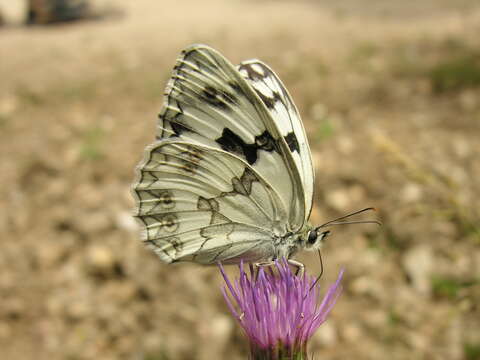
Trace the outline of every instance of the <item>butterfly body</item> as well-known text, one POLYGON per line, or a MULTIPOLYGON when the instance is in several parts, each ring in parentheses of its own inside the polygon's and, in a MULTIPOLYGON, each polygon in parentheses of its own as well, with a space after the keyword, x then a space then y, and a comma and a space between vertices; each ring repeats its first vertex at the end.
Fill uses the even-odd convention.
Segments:
POLYGON ((308 219, 312 208, 314 175, 310 151, 303 126, 294 104, 282 83, 268 66, 257 60, 249 60, 235 67, 216 51, 205 45, 193 45, 183 51, 174 68, 171 80, 167 86, 164 105, 160 114, 155 142, 146 148, 144 160, 139 165, 133 191, 138 206, 135 214, 144 228, 144 240, 165 262, 190 261, 206 264, 213 264, 219 261, 227 263, 270 261, 282 257, 291 258, 298 250, 319 248, 325 235, 309 224, 308 219))

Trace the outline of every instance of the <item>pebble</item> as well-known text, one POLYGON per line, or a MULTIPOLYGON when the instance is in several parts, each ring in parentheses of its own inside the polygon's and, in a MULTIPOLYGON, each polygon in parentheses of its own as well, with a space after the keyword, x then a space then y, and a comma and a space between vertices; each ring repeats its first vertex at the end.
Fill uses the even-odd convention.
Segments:
POLYGON ((472 153, 472 148, 470 143, 462 136, 457 136, 452 139, 452 143, 453 149, 456 155, 461 158, 464 159, 471 155, 472 153))
POLYGON ((431 292, 431 283, 430 279, 434 264, 433 253, 431 246, 421 244, 410 249, 404 256, 402 260, 403 266, 408 275, 410 276, 414 290, 423 295, 430 296, 431 292))
POLYGON ((337 190, 333 190, 326 193, 326 201, 330 206, 339 211, 341 211, 348 207, 349 203, 350 205, 350 200, 347 193, 344 189, 339 189, 337 190))
POLYGON ((375 298, 381 298, 382 293, 384 292, 384 288, 382 284, 371 280, 373 279, 369 276, 363 276, 359 277, 352 282, 350 286, 350 290, 354 293, 358 295, 369 295, 375 298))
POLYGON ((324 119, 328 114, 328 110, 325 104, 321 103, 315 103, 311 108, 310 112, 313 119, 318 121, 324 119))
POLYGON ((473 111, 478 108, 479 102, 478 97, 478 93, 474 90, 467 90, 460 93, 460 98, 459 96, 461 107, 462 105, 463 110, 468 111, 473 111))
POLYGON ((226 347, 232 335, 235 324, 234 320, 230 316, 222 315, 215 315, 207 322, 202 322, 199 331, 201 332, 202 342, 209 342, 209 346, 202 346, 199 351, 198 358, 207 360, 210 359, 221 359, 226 350, 226 347), (209 341, 209 339, 214 339, 214 341, 209 341))
POLYGON ((337 327, 332 319, 328 319, 324 324, 322 324, 318 332, 314 336, 312 340, 320 345, 325 346, 330 346, 336 344, 338 341, 337 327))
POLYGON ((2 5, 0 9, 5 23, 15 25, 24 23, 27 6, 27 1, 4 1, 0 3, 2 5))
POLYGON ((416 202, 420 200, 422 196, 422 191, 421 187, 417 184, 413 183, 409 183, 405 184, 401 190, 401 198, 404 202, 409 203, 411 203, 416 202))
POLYGON ((92 234, 97 233, 108 230, 113 226, 112 220, 107 212, 99 210, 100 211, 92 211, 85 213, 81 214, 81 221, 78 222, 78 227, 84 231, 92 234))
POLYGON ((359 185, 354 185, 347 188, 343 188, 330 191, 326 193, 326 200, 328 204, 336 210, 341 212, 345 211, 353 206, 353 204, 361 202, 365 195, 365 191, 363 187, 359 185))
POLYGON ((120 211, 116 213, 115 220, 117 226, 121 229, 126 230, 132 232, 138 232, 140 228, 138 224, 133 217, 131 211, 120 211))
POLYGON ((93 245, 88 251, 88 260, 89 264, 93 269, 99 271, 108 271, 112 269, 115 263, 115 258, 113 252, 108 248, 104 246, 100 245, 93 245))
POLYGON ((81 319, 87 317, 90 313, 92 309, 92 308, 86 301, 79 299, 77 299, 73 301, 67 306, 66 312, 68 316, 74 319, 81 319))
POLYGON ((351 136, 339 136, 337 140, 338 148, 339 152, 343 154, 344 155, 350 155, 355 149, 355 144, 351 136))
POLYGON ((1 324, 0 322, 0 339, 4 340, 9 338, 10 337, 12 332, 11 329, 10 325, 6 322, 2 322, 1 324))
POLYGON ((342 329, 342 334, 343 336, 347 342, 354 342, 359 340, 362 336, 363 331, 359 325, 355 323, 349 323, 351 324, 346 324, 342 329))
POLYGON ((7 117, 13 115, 15 111, 19 108, 19 102, 17 98, 15 96, 11 95, 7 95, 1 98, 0 99, 0 116, 7 117))

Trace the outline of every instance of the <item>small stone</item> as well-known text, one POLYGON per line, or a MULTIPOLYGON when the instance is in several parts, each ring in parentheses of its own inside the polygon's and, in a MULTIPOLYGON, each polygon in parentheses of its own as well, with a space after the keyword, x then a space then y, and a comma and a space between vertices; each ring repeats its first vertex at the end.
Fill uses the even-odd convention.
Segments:
POLYGON ((363 186, 356 184, 358 185, 353 185, 348 188, 348 195, 351 203, 358 203, 362 201, 365 197, 365 190, 363 186))
POLYGON ((112 252, 109 248, 99 245, 94 245, 89 249, 88 254, 88 259, 89 263, 94 270, 103 271, 108 271, 113 269, 115 262, 115 258, 112 252))
POLYGON ((139 228, 139 226, 133 217, 131 212, 127 211, 121 211, 116 214, 115 220, 118 227, 125 230, 133 232, 138 232, 139 228))
POLYGON ((72 195, 72 196, 76 198, 81 199, 83 207, 92 208, 100 208, 104 204, 106 199, 106 195, 102 191, 98 191, 97 186, 90 183, 86 183, 77 187, 72 195))
POLYGON ((94 211, 82 214, 81 222, 77 225, 83 230, 89 233, 97 233, 108 230, 113 226, 112 221, 107 213, 100 211, 94 211))
POLYGON ((233 325, 234 323, 231 318, 224 315, 216 315, 210 322, 210 330, 212 337, 217 342, 222 343, 226 343, 231 334, 233 330, 233 325))
POLYGON ((312 162, 316 173, 320 171, 325 168, 325 163, 323 158, 319 152, 313 149, 311 150, 312 162))
POLYGON ((384 259, 379 251, 371 250, 367 249, 358 260, 359 265, 370 271, 373 271, 374 269, 378 269, 380 265, 384 259))
POLYGON ((311 109, 311 115, 314 120, 321 120, 325 118, 327 116, 328 112, 327 108, 324 104, 320 103, 317 103, 313 105, 311 109))
POLYGON ((60 261, 65 254, 66 249, 62 246, 57 246, 52 244, 49 246, 38 247, 37 254, 40 265, 46 267, 53 267, 56 263, 60 261))
POLYGON ((372 327, 381 329, 387 322, 387 313, 383 310, 385 309, 375 309, 371 311, 370 310, 368 317, 365 318, 367 324, 372 327))
POLYGON ((360 203, 365 197, 365 191, 363 187, 359 185, 354 185, 347 188, 343 188, 335 190, 330 191, 326 193, 326 200, 329 205, 338 211, 343 212, 352 207, 356 203, 360 203))
POLYGON ((410 347, 414 349, 418 352, 425 352, 430 346, 428 337, 422 333, 417 331, 413 332, 413 331, 405 334, 406 340, 410 347))
POLYGON ((16 318, 14 319, 21 317, 23 313, 24 314, 26 306, 25 305, 24 300, 23 300, 19 298, 13 298, 9 299, 6 299, 8 300, 2 302, 2 309, 5 314, 9 317, 12 318, 16 318))
POLYGON ((410 249, 403 257, 403 265, 407 273, 411 279, 413 288, 419 293, 428 297, 431 293, 431 283, 430 278, 434 263, 433 252, 430 246, 424 245, 419 245, 410 249))
POLYGON ((317 332, 313 338, 314 341, 320 345, 325 346, 331 346, 337 343, 338 342, 338 338, 337 329, 333 321, 334 320, 329 319, 328 321, 321 325, 320 331, 317 332))
POLYGON ((215 339, 215 342, 210 342, 208 347, 202 347, 201 351, 197 354, 199 359, 213 359, 222 358, 222 354, 224 353, 229 340, 233 331, 234 326, 234 322, 231 318, 224 315, 216 315, 207 322, 203 322, 199 329, 202 338, 206 341, 209 339, 215 339))
POLYGON ((338 144, 338 149, 341 153, 345 155, 349 155, 353 152, 355 148, 355 144, 353 140, 350 136, 339 136, 337 140, 338 144))
POLYGON ((68 193, 68 185, 67 180, 66 182, 64 178, 54 178, 50 180, 49 181, 47 190, 49 194, 48 195, 52 197, 59 198, 63 196, 67 193, 68 193))
POLYGON ((456 155, 460 157, 461 158, 467 158, 472 152, 471 144, 463 137, 462 137, 456 136, 458 137, 453 138, 452 143, 453 149, 456 155))
POLYGON ((1 322, 0 325, 0 339, 4 340, 10 338, 11 334, 12 333, 11 328, 7 322, 1 322))
POLYGON ((406 202, 409 203, 416 202, 420 200, 422 195, 422 190, 420 186, 414 183, 407 183, 401 190, 401 199, 406 202))
POLYGON ((449 170, 448 174, 451 179, 458 184, 463 184, 468 183, 468 181, 470 177, 470 175, 463 167, 459 166, 451 166, 449 170))
POLYGON ((446 348, 448 359, 455 360, 459 360, 463 359, 463 341, 462 336, 463 330, 462 323, 458 317, 451 320, 450 324, 447 330, 448 343, 448 347, 446 348))
POLYGON ((347 324, 342 328, 342 332, 343 336, 347 342, 354 342, 359 340, 362 336, 363 331, 359 325, 354 323, 349 323, 351 324, 347 324))
POLYGON ((477 108, 479 103, 478 96, 477 92, 473 90, 468 90, 460 93, 460 103, 464 110, 467 111, 473 111, 477 108))
POLYGON ((84 301, 75 301, 71 303, 70 303, 67 308, 66 310, 68 315, 69 316, 74 319, 80 319, 84 318, 88 316, 90 312, 90 306, 84 301))
POLYGON ((358 278, 353 281, 350 288, 352 292, 358 295, 369 295, 375 298, 380 298, 383 292, 383 289, 380 283, 373 282, 371 278, 366 276, 363 276, 358 278))
POLYGON ((12 95, 8 95, 1 98, 0 99, 0 116, 7 117, 13 115, 15 111, 19 108, 19 102, 17 98, 12 95))
POLYGON ((339 211, 343 211, 350 204, 350 200, 347 193, 344 189, 339 189, 337 190, 333 190, 329 192, 327 192, 326 197, 326 201, 330 206, 339 211))
POLYGON ((59 296, 52 296, 47 299, 46 304, 46 308, 49 316, 60 317, 63 315, 64 303, 65 305, 64 299, 59 296))
POLYGON ((2 9, 1 7, 3 19, 6 24, 11 24, 15 25, 24 23, 25 16, 27 9, 27 1, 3 1, 2 4, 2 9))

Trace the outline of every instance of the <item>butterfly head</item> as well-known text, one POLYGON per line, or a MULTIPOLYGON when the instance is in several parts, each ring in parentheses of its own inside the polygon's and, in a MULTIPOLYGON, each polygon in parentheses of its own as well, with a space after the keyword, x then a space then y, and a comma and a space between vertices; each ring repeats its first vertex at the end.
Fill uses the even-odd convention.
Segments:
POLYGON ((300 242, 301 241, 304 248, 308 250, 313 250, 320 249, 325 239, 330 233, 330 231, 321 231, 321 229, 327 226, 341 225, 348 224, 371 223, 381 225, 380 221, 374 220, 369 220, 347 221, 344 220, 350 217, 370 210, 375 210, 375 208, 369 207, 348 214, 329 221, 315 228, 308 227, 300 238, 300 242))
POLYGON ((302 241, 305 249, 308 250, 315 250, 320 249, 324 242, 326 238, 330 233, 330 231, 329 230, 325 231, 320 231, 320 228, 311 228, 305 232, 303 238, 302 236, 302 241))

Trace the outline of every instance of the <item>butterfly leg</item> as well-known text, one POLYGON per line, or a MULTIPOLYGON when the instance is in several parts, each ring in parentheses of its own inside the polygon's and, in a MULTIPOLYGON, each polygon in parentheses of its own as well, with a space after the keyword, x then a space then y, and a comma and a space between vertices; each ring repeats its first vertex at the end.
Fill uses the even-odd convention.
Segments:
POLYGON ((295 275, 298 276, 303 277, 305 268, 304 264, 295 260, 291 259, 288 259, 289 266, 290 265, 297 268, 295 275))
MULTIPOLYGON (((288 259, 288 264, 296 268, 296 270, 295 275, 298 276, 303 277, 305 268, 304 264, 295 260, 291 259, 288 259)), ((259 269, 261 267, 268 267, 276 264, 275 263, 274 261, 267 261, 263 262, 255 263, 254 266, 259 269)), ((258 270, 257 272, 257 277, 258 275, 258 270)))
POLYGON ((259 272, 259 269, 262 267, 269 267, 275 265, 275 262, 270 260, 271 261, 266 261, 255 263, 254 264, 255 268, 257 268, 257 271, 255 275, 255 280, 257 280, 259 272))
POLYGON ((266 261, 262 262, 254 263, 254 266, 258 268, 262 267, 266 267, 270 266, 275 265, 275 262, 273 261, 266 261))

